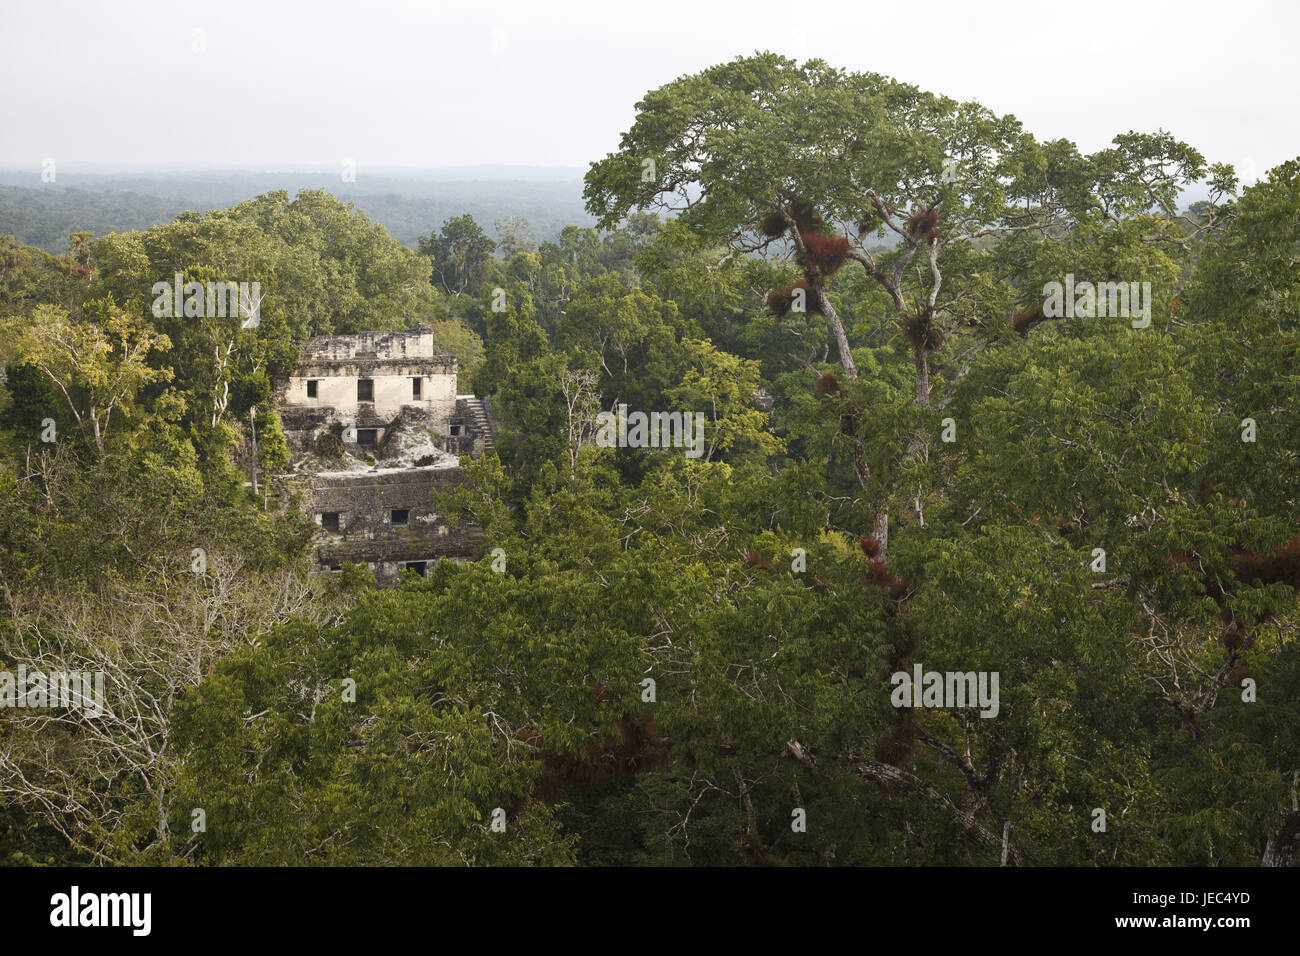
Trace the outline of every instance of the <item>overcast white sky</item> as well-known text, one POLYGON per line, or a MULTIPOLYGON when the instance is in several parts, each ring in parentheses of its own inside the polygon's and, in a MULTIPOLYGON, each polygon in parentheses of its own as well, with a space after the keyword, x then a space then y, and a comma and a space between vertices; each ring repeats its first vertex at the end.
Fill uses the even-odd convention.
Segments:
POLYGON ((801 58, 819 56, 843 68, 880 72, 1017 116, 1037 137, 1070 137, 1086 152, 1105 146, 1117 131, 1168 129, 1215 160, 1253 164, 1260 172, 1300 153, 1300 0, 1084 0, 1068 3, 967 0, 808 2, 804 0, 533 0, 519 3, 458 0, 221 0, 217 2, 0 0, 0 167, 38 169, 46 156, 70 172, 80 165, 329 167, 353 157, 360 167, 506 164, 582 167, 613 149, 645 91, 719 61, 765 49, 801 58))

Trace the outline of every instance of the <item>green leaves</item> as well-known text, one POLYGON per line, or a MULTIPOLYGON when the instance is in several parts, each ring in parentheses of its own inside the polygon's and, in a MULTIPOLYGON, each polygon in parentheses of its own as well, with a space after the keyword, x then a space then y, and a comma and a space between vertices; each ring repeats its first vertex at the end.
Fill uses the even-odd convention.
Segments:
POLYGON ((429 256, 433 265, 433 281, 449 295, 476 294, 488 275, 490 258, 497 245, 482 230, 469 214, 444 221, 440 233, 433 233, 419 240, 418 250, 421 255, 429 256))

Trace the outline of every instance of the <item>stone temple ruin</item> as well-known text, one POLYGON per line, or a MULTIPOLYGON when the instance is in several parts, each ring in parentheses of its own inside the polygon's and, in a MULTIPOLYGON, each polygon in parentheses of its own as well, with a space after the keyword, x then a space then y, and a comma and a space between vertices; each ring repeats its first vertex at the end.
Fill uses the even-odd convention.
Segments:
POLYGON ((487 401, 457 393, 457 359, 434 346, 432 330, 422 325, 404 332, 375 332, 313 337, 303 344, 297 368, 277 396, 282 424, 291 454, 290 488, 301 493, 301 505, 318 523, 317 553, 321 571, 340 571, 344 563, 364 563, 381 583, 394 583, 405 569, 424 575, 439 559, 464 560, 472 555, 479 531, 462 526, 453 531, 435 509, 431 492, 461 481, 460 455, 480 456, 494 445, 487 401))

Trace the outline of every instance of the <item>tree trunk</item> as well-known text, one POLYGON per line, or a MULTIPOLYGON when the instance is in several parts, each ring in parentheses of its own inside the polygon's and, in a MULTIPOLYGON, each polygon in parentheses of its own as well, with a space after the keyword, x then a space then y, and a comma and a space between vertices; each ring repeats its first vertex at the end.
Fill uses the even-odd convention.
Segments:
POLYGON ((889 531, 888 512, 886 507, 882 506, 875 516, 873 527, 873 535, 879 546, 879 554, 882 558, 887 551, 889 531))
POLYGON ((1300 866, 1300 812, 1287 810, 1281 823, 1270 829, 1261 865, 1265 867, 1291 867, 1300 866))
MULTIPOLYGON (((914 390, 914 402, 918 408, 930 408, 931 385, 929 363, 929 352, 917 345, 914 349, 914 359, 916 371, 914 390)), ((873 536, 880 545, 880 556, 884 556, 887 550, 889 534, 887 504, 875 516, 873 536)), ((910 440, 904 456, 904 461, 913 459, 925 445, 924 439, 919 432, 910 440)))
POLYGON ((918 408, 929 408, 931 387, 928 351, 921 346, 914 346, 914 359, 916 370, 914 397, 915 403, 918 408))
POLYGON ((257 470, 257 446, 255 416, 255 407, 250 408, 250 434, 252 446, 252 452, 250 466, 250 470, 252 493, 255 497, 258 493, 257 470))
POLYGON ((823 288, 819 285, 815 290, 820 310, 830 326, 835 337, 842 367, 847 378, 856 378, 857 372, 845 331, 838 316, 825 293, 823 288))

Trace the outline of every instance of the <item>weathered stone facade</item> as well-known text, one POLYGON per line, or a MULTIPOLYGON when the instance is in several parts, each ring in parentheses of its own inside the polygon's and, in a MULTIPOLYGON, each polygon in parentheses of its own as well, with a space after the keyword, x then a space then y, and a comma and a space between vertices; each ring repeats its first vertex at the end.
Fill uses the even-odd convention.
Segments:
POLYGON ((302 349, 299 365, 289 380, 284 395, 286 405, 333 408, 338 415, 389 420, 408 406, 418 407, 437 418, 449 419, 454 410, 456 395, 456 358, 434 347, 432 331, 424 326, 405 332, 369 332, 340 336, 320 336, 307 340, 302 349))
POLYGON ((477 529, 462 527, 453 531, 435 509, 431 492, 460 482, 459 455, 479 456, 492 445, 492 427, 486 402, 471 395, 458 395, 456 357, 435 347, 430 329, 421 325, 406 332, 366 332, 349 335, 313 337, 303 345, 299 364, 278 396, 281 421, 292 456, 292 473, 286 480, 318 525, 317 553, 322 571, 339 571, 344 563, 364 563, 382 584, 397 581, 403 568, 423 574, 437 560, 464 560, 473 554, 479 537, 477 529))
MULTIPOLYGON (((306 497, 318 523, 336 524, 337 531, 323 531, 318 554, 323 569, 336 570, 344 563, 365 563, 381 580, 394 580, 406 565, 427 565, 439 559, 463 560, 470 555, 479 536, 477 529, 463 527, 453 531, 435 510, 431 490, 453 486, 461 480, 460 468, 425 467, 375 473, 316 475, 311 478, 306 497)), ((424 574, 425 567, 411 568, 424 574)))

